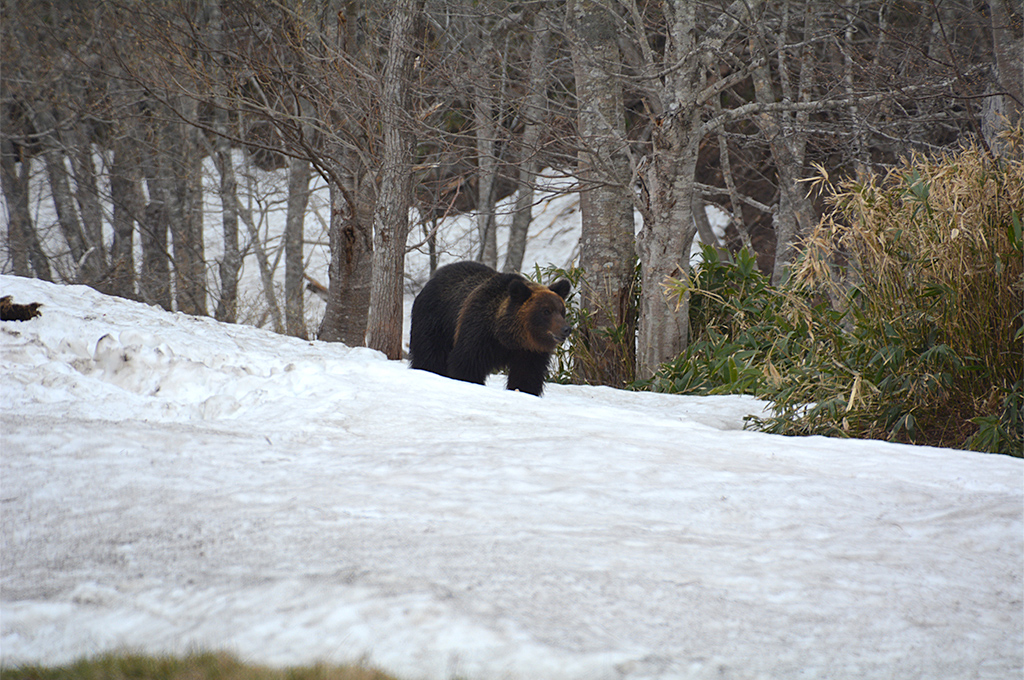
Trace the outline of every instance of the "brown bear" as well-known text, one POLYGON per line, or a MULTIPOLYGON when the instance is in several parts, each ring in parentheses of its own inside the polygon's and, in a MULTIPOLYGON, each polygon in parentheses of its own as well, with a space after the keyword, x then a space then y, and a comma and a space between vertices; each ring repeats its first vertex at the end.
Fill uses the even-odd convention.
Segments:
POLYGON ((548 287, 531 282, 518 274, 502 274, 478 262, 464 261, 439 268, 417 296, 413 303, 410 336, 411 367, 426 370, 455 379, 482 384, 490 373, 501 368, 508 369, 507 388, 541 396, 551 356, 557 346, 568 337, 572 329, 566 321, 565 301, 571 290, 570 281, 563 279, 548 287))
POLYGON ((8 321, 12 320, 21 321, 26 321, 40 316, 39 307, 43 306, 42 303, 34 302, 26 304, 13 303, 13 297, 8 295, 0 298, 0 321, 8 321))

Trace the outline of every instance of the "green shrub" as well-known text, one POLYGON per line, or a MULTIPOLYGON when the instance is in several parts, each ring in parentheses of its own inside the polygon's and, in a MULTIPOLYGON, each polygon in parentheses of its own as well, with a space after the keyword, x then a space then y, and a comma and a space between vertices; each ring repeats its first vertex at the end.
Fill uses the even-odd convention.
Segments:
POLYGON ((703 262, 692 271, 689 280, 674 280, 670 293, 681 300, 685 294, 690 293, 690 342, 686 351, 674 360, 663 365, 651 379, 633 382, 632 388, 668 392, 702 394, 762 394, 770 380, 777 377, 777 362, 787 363, 788 352, 800 351, 803 332, 801 326, 778 327, 784 321, 781 294, 770 287, 770 281, 756 268, 756 259, 745 249, 737 254, 735 261, 720 261, 717 249, 702 246, 703 262))
POLYGON ((975 148, 937 159, 913 157, 883 177, 831 186, 824 175, 818 180, 833 206, 807 241, 805 252, 784 287, 772 289, 744 252, 733 262, 720 262, 712 249, 704 249, 704 260, 689 280, 676 282, 675 294, 691 293, 691 343, 686 352, 637 387, 676 392, 754 394, 771 402, 771 415, 751 422, 768 432, 876 438, 1022 455, 1024 396, 1024 290, 1022 218, 1024 211, 1024 162, 994 158, 975 148))
MULTIPOLYGON (((635 360, 635 317, 615 326, 601 326, 590 310, 583 308, 581 291, 587 284, 585 271, 577 266, 566 269, 551 266, 544 268, 537 266, 532 277, 535 281, 549 283, 561 278, 567 278, 572 285, 572 293, 566 302, 567 320, 575 329, 568 341, 556 349, 554 364, 549 374, 549 380, 565 384, 582 382, 589 383, 596 375, 601 380, 609 380, 608 375, 613 373, 615 380, 628 376, 622 383, 632 380, 635 360), (594 347, 593 339, 598 337, 606 340, 600 349, 594 347)), ((635 310, 639 294, 639 262, 634 264, 631 305, 635 310)), ((617 314, 611 313, 603 316, 615 318, 617 314)))
MULTIPOLYGON (((572 292, 566 301, 566 320, 575 329, 588 322, 586 312, 581 308, 579 292, 584 273, 580 267, 560 268, 553 265, 545 267, 535 266, 533 274, 526 276, 536 282, 547 285, 563 278, 569 280, 572 285, 572 292)), ((549 370, 548 381, 564 384, 573 383, 573 373, 574 357, 578 352, 578 333, 574 332, 567 341, 556 348, 554 363, 549 370)))

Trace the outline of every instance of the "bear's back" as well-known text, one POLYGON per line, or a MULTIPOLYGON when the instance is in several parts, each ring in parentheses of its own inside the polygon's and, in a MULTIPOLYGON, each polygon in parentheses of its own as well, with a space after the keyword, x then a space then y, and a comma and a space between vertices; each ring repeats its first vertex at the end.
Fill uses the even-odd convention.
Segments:
POLYGON ((459 312, 465 301, 478 287, 499 276, 498 272, 478 262, 465 261, 444 266, 438 269, 414 300, 410 336, 411 367, 433 371, 442 375, 447 375, 447 358, 453 344, 459 318, 459 312))

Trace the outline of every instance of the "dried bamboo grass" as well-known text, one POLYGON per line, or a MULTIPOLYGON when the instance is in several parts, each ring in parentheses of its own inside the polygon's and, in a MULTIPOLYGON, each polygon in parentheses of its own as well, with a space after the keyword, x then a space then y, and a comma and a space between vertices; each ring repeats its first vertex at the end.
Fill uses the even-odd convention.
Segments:
MULTIPOLYGON (((985 368, 1011 382, 1021 379, 1022 342, 1015 335, 1021 324, 1022 295, 1024 291, 1024 259, 1021 252, 1020 226, 1024 216, 1024 161, 994 157, 973 146, 939 158, 913 156, 881 177, 872 177, 864 182, 847 181, 831 189, 828 199, 833 207, 807 241, 806 253, 794 272, 795 283, 828 292, 833 300, 848 299, 852 290, 864 320, 879 327, 899 321, 897 332, 919 333, 923 327, 960 356, 978 359, 985 368)), ((1021 130, 1011 137, 1020 150, 1021 130)), ((824 187, 831 187, 825 174, 817 180, 824 187)))
POLYGON ((996 159, 973 146, 937 159, 915 155, 883 176, 833 185, 824 171, 811 182, 826 193, 832 207, 804 244, 804 253, 783 285, 772 289, 742 252, 735 262, 721 262, 711 250, 695 275, 677 285, 674 292, 695 294, 689 313, 695 336, 684 354, 660 367, 653 379, 633 386, 670 392, 751 393, 771 401, 770 416, 749 419, 756 428, 781 434, 879 438, 1024 456, 1024 312, 1021 305, 1024 292, 1024 168, 1020 129, 1006 146, 1016 156, 996 159))

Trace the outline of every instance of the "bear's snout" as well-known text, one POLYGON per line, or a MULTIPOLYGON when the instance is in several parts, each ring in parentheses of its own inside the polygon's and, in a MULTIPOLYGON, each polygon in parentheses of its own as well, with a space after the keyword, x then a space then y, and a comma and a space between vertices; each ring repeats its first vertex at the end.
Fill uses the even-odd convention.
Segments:
POLYGON ((559 343, 563 341, 568 338, 571 334, 573 329, 571 325, 567 322, 562 325, 561 329, 557 332, 553 332, 552 334, 556 339, 559 343))

